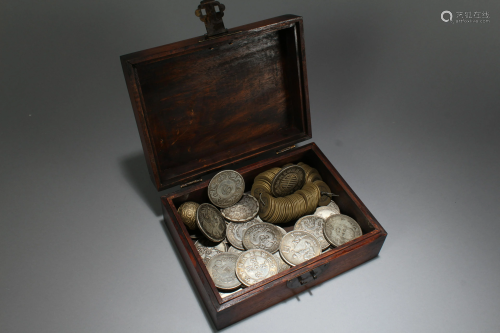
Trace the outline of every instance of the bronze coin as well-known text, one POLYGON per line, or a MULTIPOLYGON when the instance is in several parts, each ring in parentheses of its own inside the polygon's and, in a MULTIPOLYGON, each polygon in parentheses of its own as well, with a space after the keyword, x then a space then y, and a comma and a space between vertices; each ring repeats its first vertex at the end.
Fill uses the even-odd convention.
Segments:
POLYGON ((300 189, 304 186, 305 180, 305 172, 303 168, 297 165, 293 165, 282 169, 279 173, 277 173, 273 180, 271 190, 272 194, 276 197, 282 197, 291 194, 296 191, 300 189))

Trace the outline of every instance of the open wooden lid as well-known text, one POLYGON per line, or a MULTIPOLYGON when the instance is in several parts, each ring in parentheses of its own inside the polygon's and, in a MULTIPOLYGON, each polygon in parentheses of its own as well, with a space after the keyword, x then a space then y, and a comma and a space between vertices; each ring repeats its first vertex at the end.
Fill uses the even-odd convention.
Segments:
POLYGON ((311 138, 311 131, 302 18, 294 15, 287 15, 231 29, 224 33, 213 36, 203 36, 122 56, 121 61, 151 177, 158 191, 193 180, 230 164, 268 151, 277 150, 311 138))

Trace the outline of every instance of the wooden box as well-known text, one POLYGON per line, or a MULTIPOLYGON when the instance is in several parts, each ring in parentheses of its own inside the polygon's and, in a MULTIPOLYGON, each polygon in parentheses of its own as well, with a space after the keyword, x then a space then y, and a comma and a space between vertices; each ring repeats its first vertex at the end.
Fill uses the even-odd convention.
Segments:
MULTIPOLYGON (((181 184, 193 183, 161 198, 165 222, 210 315, 217 328, 223 328, 342 273, 377 256, 387 235, 385 231, 317 146, 313 142, 301 147, 289 148, 297 143, 311 138, 311 134, 303 24, 301 16, 287 15, 234 28, 214 36, 203 36, 122 56, 121 60, 151 178, 159 191, 181 184), (245 178, 247 192, 251 187, 255 176, 268 168, 301 161, 316 168, 334 193, 339 194, 334 199, 343 214, 353 217, 362 228, 362 236, 321 255, 226 297, 221 298, 176 209, 185 201, 208 202, 207 186, 214 173, 224 169, 235 169, 245 178)), ((282 226, 288 231, 294 229, 292 222, 282 226)))

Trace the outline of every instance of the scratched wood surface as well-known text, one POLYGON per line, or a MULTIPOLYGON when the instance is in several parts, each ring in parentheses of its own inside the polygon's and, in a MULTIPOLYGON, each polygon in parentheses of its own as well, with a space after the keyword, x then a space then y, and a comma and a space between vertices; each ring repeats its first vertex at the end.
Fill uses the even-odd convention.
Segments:
POLYGON ((302 22, 300 17, 288 15, 229 30, 229 35, 201 43, 202 37, 122 56, 122 63, 143 146, 153 182, 159 190, 194 179, 231 163, 262 152, 281 148, 311 138, 311 133, 302 22))
MULTIPOLYGON (((177 213, 177 209, 183 202, 192 201, 200 203, 209 202, 207 190, 209 180, 162 197, 162 204, 165 223, 178 249, 211 318, 218 329, 223 328, 332 278, 377 256, 385 240, 387 233, 315 144, 311 143, 284 153, 249 164, 237 170, 244 178, 247 191, 251 188, 255 175, 272 167, 279 166, 289 163, 297 163, 301 161, 317 169, 334 193, 340 195, 334 199, 342 212, 354 218, 361 225, 363 236, 301 264, 222 299, 219 294, 186 228, 177 213), (306 278, 310 275, 310 271, 322 266, 323 270, 317 278, 298 288, 290 288, 287 282, 300 276, 306 278)), ((294 222, 283 225, 287 231, 292 230, 294 222)))

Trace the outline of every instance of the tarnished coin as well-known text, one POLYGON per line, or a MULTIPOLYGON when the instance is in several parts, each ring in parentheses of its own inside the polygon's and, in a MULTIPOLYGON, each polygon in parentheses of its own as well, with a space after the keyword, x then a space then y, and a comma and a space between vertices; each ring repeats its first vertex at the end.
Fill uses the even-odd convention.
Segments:
POLYGON ((283 197, 288 195, 302 188, 305 182, 305 172, 303 168, 297 165, 293 165, 282 169, 282 170, 277 173, 272 182, 271 190, 273 195, 276 197, 283 197))
POLYGON ((323 250, 329 247, 330 243, 325 239, 323 231, 325 222, 323 218, 313 215, 308 215, 299 219, 294 226, 294 230, 305 231, 309 232, 315 236, 319 242, 322 251, 323 250))
POLYGON ((278 251, 281 240, 283 236, 279 230, 275 226, 268 223, 258 223, 249 227, 245 232, 243 236, 243 244, 244 248, 248 250, 253 249, 260 249, 265 250, 271 253, 278 251))
POLYGON ((197 209, 199 206, 199 204, 195 202, 185 202, 178 208, 178 212, 184 224, 187 226, 189 230, 196 230, 197 227, 196 222, 196 213, 197 209))
POLYGON ((216 174, 209 183, 208 190, 208 195, 211 202, 215 205, 221 208, 227 208, 237 203, 241 198, 245 189, 245 185, 243 177, 238 172, 231 170, 225 170, 216 174))
POLYGON ((279 273, 290 268, 291 266, 289 265, 284 261, 283 260, 279 252, 279 251, 273 254, 274 258, 275 257, 277 264, 278 262, 279 273))
POLYGON ((246 222, 256 217, 259 211, 259 204, 256 198, 252 196, 247 194, 243 194, 242 198, 235 204, 227 208, 221 209, 222 216, 228 220, 234 222, 246 222))
MULTIPOLYGON (((324 182, 320 180, 317 180, 313 183, 317 185, 320 191, 320 193, 330 193, 331 191, 329 186, 324 182)), ((326 206, 331 202, 331 198, 327 195, 326 194, 322 194, 319 200, 318 205, 321 206, 326 206)))
POLYGON ((226 243, 222 242, 216 243, 218 242, 212 242, 211 240, 204 238, 200 238, 202 239, 198 239, 195 243, 195 246, 201 246, 207 248, 215 248, 222 252, 226 252, 228 247, 226 243))
POLYGON ((217 255, 210 259, 206 266, 208 271, 211 276, 214 283, 217 288, 225 290, 232 290, 241 286, 241 282, 239 280, 236 276, 236 262, 238 258, 238 255, 230 253, 222 253, 217 255))
POLYGON ((322 218, 326 221, 326 219, 332 215, 340 214, 340 212, 338 212, 333 208, 330 206, 321 206, 323 207, 318 207, 315 212, 314 215, 322 218))
POLYGON ((209 262, 210 259, 216 255, 224 252, 214 247, 205 247, 200 244, 197 242, 195 245, 205 265, 209 262))
POLYGON ((324 230, 324 234, 326 238, 331 244, 335 246, 339 246, 358 237, 362 236, 362 231, 359 225, 355 220, 350 217, 346 215, 340 214, 329 216, 326 221, 324 230))
POLYGON ((238 223, 230 222, 227 227, 227 237, 232 246, 233 246, 238 249, 243 250, 245 249, 243 245, 243 236, 245 232, 249 227, 258 223, 260 223, 258 221, 254 219, 254 220, 244 223, 238 223))
POLYGON ((221 298, 224 298, 229 296, 243 289, 241 288, 239 288, 233 291, 223 292, 219 292, 221 298))
POLYGON ((244 285, 249 286, 261 281, 278 273, 279 269, 276 260, 271 253, 264 250, 253 249, 243 252, 238 258, 236 266, 236 274, 238 278, 244 285))
POLYGON ((276 225, 273 226, 278 229, 282 235, 283 236, 285 236, 287 232, 281 227, 280 227, 276 225))
POLYGON ((230 246, 227 252, 230 253, 232 253, 238 255, 244 252, 244 251, 238 249, 232 246, 230 246))
POLYGON ((311 233, 304 231, 299 231, 295 230, 286 234, 283 238, 280 245, 280 253, 284 261, 293 266, 295 266, 312 258, 319 255, 322 252, 318 241, 311 233))
POLYGON ((335 214, 340 214, 340 210, 338 205, 332 200, 331 200, 329 204, 326 206, 331 208, 338 213, 335 214))
POLYGON ((219 242, 223 241, 226 235, 226 224, 224 219, 220 212, 217 208, 212 205, 207 203, 202 203, 199 207, 197 211, 197 223, 198 227, 207 238, 215 242, 219 242))

